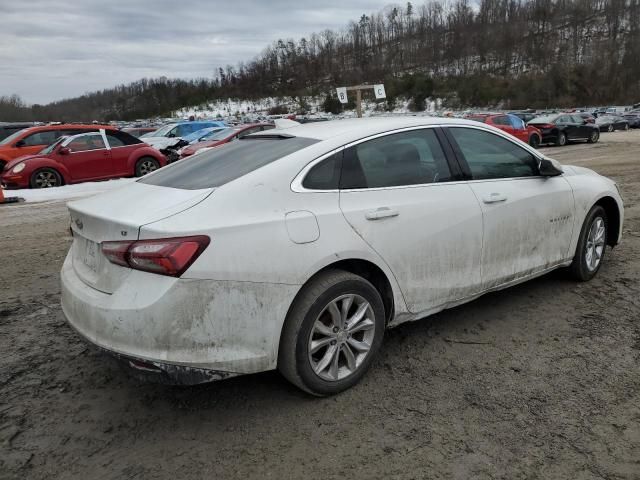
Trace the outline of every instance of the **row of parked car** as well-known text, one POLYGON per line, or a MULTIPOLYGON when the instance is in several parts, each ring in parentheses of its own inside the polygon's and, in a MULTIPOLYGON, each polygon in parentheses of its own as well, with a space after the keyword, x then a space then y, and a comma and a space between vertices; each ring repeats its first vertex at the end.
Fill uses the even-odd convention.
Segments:
MULTIPOLYGON (((45 188, 81 182, 133 176, 142 176, 167 164, 233 141, 250 134, 276 127, 271 123, 256 123, 240 125, 230 125, 224 121, 181 121, 167 124, 158 128, 138 127, 119 129, 113 125, 79 124, 36 125, 32 123, 0 124, 0 182, 4 188, 45 188)), ((597 116, 588 112, 575 112, 555 113, 539 116, 532 112, 490 113, 467 113, 465 118, 491 125, 508 133, 536 148, 545 144, 563 145, 575 141, 598 142, 601 133, 640 127, 640 111, 632 111, 620 116, 605 112, 597 116)))
POLYGON ((466 113, 465 118, 482 122, 494 126, 511 134, 526 143, 536 148, 544 144, 551 144, 562 146, 574 141, 585 141, 592 144, 599 140, 601 131, 611 132, 615 130, 628 130, 632 128, 640 128, 640 111, 632 111, 622 115, 604 114, 596 117, 588 112, 555 113, 540 115, 529 112, 495 113, 466 113))
POLYGON ((9 124, 1 125, 3 137, 0 141, 0 183, 5 188, 46 188, 82 182, 144 175, 181 158, 186 158, 199 152, 233 141, 251 133, 273 128, 273 124, 264 123, 234 126, 219 121, 211 122, 192 121, 168 124, 150 132, 141 132, 121 130, 111 125, 90 124, 59 124, 53 125, 9 124))

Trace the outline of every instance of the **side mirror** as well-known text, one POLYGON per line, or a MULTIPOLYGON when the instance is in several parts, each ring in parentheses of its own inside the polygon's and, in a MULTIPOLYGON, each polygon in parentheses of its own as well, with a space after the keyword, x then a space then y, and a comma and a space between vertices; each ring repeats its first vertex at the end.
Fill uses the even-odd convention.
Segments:
POLYGON ((15 147, 20 148, 25 146, 26 144, 27 143, 23 140, 18 140, 20 141, 16 142, 15 147))
POLYGON ((563 171, 560 163, 554 160, 546 158, 539 158, 538 163, 539 174, 542 176, 548 177, 562 175, 563 171))
POLYGON ((71 153, 71 150, 67 147, 62 147, 58 149, 58 154, 63 155, 67 155, 71 153))

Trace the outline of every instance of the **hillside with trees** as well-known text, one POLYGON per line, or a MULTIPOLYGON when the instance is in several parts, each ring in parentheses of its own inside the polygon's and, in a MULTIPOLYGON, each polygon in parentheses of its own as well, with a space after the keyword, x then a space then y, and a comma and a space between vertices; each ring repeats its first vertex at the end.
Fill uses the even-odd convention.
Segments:
POLYGON ((351 22, 340 31, 327 30, 299 39, 279 39, 250 62, 219 68, 217 78, 192 80, 148 79, 46 105, 25 106, 18 97, 0 97, 0 119, 99 120, 143 118, 166 114, 178 108, 222 98, 304 97, 331 94, 336 85, 385 82, 390 109, 397 97, 409 98, 415 111, 423 109, 426 97, 435 96, 446 99, 450 107, 495 105, 501 103, 509 108, 616 104, 640 102, 640 0, 481 0, 478 4, 465 0, 442 1, 434 0, 420 5, 409 3, 402 7, 391 7, 351 22))

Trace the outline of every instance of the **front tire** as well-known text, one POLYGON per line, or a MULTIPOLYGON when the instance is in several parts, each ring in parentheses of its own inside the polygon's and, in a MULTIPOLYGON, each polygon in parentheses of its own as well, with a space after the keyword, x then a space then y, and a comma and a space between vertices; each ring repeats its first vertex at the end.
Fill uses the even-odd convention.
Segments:
POLYGON ((565 133, 563 132, 559 132, 556 141, 556 145, 559 146, 565 146, 567 143, 567 137, 565 133))
POLYGON ((575 280, 582 281, 589 281, 594 277, 600 268, 603 262, 606 250, 608 222, 606 213, 603 207, 596 205, 588 213, 583 224, 572 264, 569 268, 571 275, 575 280))
POLYGON ((31 188, 46 188, 57 187, 62 185, 62 178, 59 172, 52 168, 43 168, 35 171, 31 176, 30 180, 30 184, 31 188))
POLYGON ((529 145, 534 148, 536 149, 539 148, 540 142, 540 138, 539 136, 534 134, 529 138, 529 145))
POLYGON ((600 134, 598 130, 597 129, 593 129, 593 130, 589 137, 587 141, 589 143, 597 143, 599 139, 600 134))
POLYGON ((367 371, 381 346, 385 327, 385 308, 380 294, 372 284, 360 276, 341 270, 329 270, 319 274, 301 289, 286 318, 280 342, 278 368, 284 377, 302 390, 317 396, 336 394, 357 384, 367 371))
POLYGON ((151 157, 143 157, 136 162, 135 169, 135 177, 141 177, 156 170, 160 167, 160 163, 155 159, 151 157))

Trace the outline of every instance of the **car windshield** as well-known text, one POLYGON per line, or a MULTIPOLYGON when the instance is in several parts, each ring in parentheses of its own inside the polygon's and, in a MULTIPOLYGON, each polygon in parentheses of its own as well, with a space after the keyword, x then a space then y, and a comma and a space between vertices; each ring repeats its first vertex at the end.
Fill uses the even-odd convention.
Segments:
POLYGON ((239 130, 234 128, 224 128, 224 129, 212 132, 204 137, 206 138, 201 138, 200 141, 204 141, 221 140, 226 138, 230 135, 239 130))
POLYGON ((5 138, 4 140, 0 141, 0 145, 4 145, 12 143, 13 141, 19 137, 22 132, 23 134, 23 130, 20 130, 5 138))
POLYGON ((552 115, 548 116, 543 116, 537 117, 528 122, 534 124, 539 123, 552 123, 557 119, 557 115, 552 115))
POLYGON ((174 124, 169 124, 162 127, 161 127, 155 131, 147 135, 150 137, 163 137, 167 135, 176 125, 174 124))
POLYGON ((219 187, 241 177, 270 163, 318 142, 319 140, 301 137, 277 138, 258 138, 251 139, 242 139, 197 155, 187 160, 183 160, 143 178, 140 182, 146 184, 180 189, 193 190, 219 187))
POLYGON ((182 138, 186 141, 190 142, 200 141, 208 138, 208 136, 223 129, 225 127, 209 127, 207 128, 201 129, 183 137, 182 138))
POLYGON ((54 149, 68 137, 64 136, 57 141, 40 151, 39 154, 44 155, 46 155, 52 153, 54 149))

